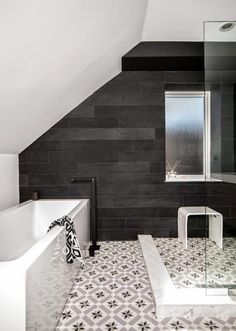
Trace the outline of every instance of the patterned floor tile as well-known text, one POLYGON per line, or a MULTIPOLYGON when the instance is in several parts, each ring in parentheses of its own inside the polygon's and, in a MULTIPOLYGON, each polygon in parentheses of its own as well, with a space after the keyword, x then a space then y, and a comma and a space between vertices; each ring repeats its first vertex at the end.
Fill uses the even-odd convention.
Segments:
MULTIPOLYGON (((56 331, 84 331, 88 330, 105 331, 138 331, 187 330, 208 330, 212 331, 217 330, 236 330, 236 318, 218 317, 220 318, 198 317, 193 319, 180 317, 171 317, 171 312, 169 317, 156 317, 149 284, 142 254, 141 249, 138 242, 102 242, 100 251, 93 257, 86 259, 84 268, 79 272, 57 327, 56 331)), ((191 283, 196 283, 201 285, 202 279, 200 279, 204 271, 199 263, 199 259, 202 259, 201 250, 196 253, 196 246, 200 245, 201 239, 193 241, 191 249, 195 251, 194 255, 188 252, 187 260, 174 240, 159 239, 155 239, 157 245, 162 247, 162 257, 166 264, 168 271, 176 276, 171 278, 180 286, 188 287, 187 280, 191 283), (181 259, 183 264, 178 264, 181 259), (188 260, 191 265, 191 269, 188 264, 188 260), (180 275, 183 271, 184 277, 180 275), (179 253, 174 255, 174 251, 179 253)))
POLYGON ((184 249, 183 244, 177 240, 179 238, 155 238, 154 240, 167 269, 172 279, 174 284, 177 288, 184 287, 205 287, 207 278, 207 287, 223 287, 229 284, 231 288, 236 286, 236 258, 235 254, 236 248, 236 238, 224 238, 223 245, 223 249, 220 249, 215 243, 208 239, 202 238, 188 238, 188 250, 184 249))

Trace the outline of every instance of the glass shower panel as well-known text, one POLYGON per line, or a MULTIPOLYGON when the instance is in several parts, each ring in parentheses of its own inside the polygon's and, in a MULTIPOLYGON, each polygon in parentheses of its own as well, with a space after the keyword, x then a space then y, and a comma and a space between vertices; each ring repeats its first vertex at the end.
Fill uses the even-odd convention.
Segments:
MULTIPOLYGON (((207 191, 206 206, 221 214, 223 219, 223 233, 221 233, 221 227, 217 215, 211 217, 210 221, 215 233, 223 238, 223 246, 217 245, 215 241, 210 239, 206 239, 206 284, 207 288, 224 288, 228 289, 236 287, 236 210, 235 206, 236 198, 236 112, 236 22, 205 22, 204 27, 204 52, 205 74, 205 90, 210 96, 210 124, 211 128, 210 139, 210 173, 211 181, 206 183, 207 191)), ((208 232, 213 231, 208 222, 208 232)))

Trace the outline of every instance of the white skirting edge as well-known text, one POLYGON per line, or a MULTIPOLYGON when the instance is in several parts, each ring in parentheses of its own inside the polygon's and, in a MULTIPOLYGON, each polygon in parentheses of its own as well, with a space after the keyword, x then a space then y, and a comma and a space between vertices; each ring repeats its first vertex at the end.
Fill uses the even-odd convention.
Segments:
POLYGON ((236 317, 236 296, 219 296, 206 296, 206 289, 202 288, 189 288, 176 289, 165 266, 156 246, 151 235, 139 235, 138 237, 145 263, 151 287, 156 313, 159 316, 183 316, 187 317, 196 316, 208 316, 212 317, 217 316, 229 316, 236 317))

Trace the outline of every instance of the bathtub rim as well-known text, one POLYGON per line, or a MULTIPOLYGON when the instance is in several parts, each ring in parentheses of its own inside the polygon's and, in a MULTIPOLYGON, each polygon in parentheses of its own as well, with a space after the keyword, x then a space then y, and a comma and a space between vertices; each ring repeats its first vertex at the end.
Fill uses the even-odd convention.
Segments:
MULTIPOLYGON (((31 203, 32 203, 36 204, 37 202, 44 201, 63 201, 61 202, 68 201, 77 201, 83 203, 83 205, 88 201, 90 200, 88 199, 79 199, 71 198, 67 198, 65 199, 44 199, 34 200, 30 199, 28 200, 15 205, 8 208, 0 211, 0 217, 6 213, 9 212, 11 212, 22 207, 31 203)), ((69 217, 73 217, 74 213, 74 210, 78 207, 77 205, 73 208, 72 208, 69 214, 71 215, 71 214, 73 215, 69 217)))
POLYGON ((0 217, 5 214, 9 212, 11 212, 24 206, 29 204, 29 203, 33 201, 34 200, 27 200, 27 201, 17 204, 1 211, 0 212, 0 217))
MULTIPOLYGON (((32 247, 19 257, 15 259, 3 261, 0 261, 0 267, 1 273, 7 267, 17 267, 20 272, 21 267, 25 273, 35 259, 37 259, 62 231, 66 232, 65 231, 65 227, 56 226, 46 233, 38 240, 34 243, 32 247)), ((41 201, 63 201, 61 202, 70 201, 76 201, 79 203, 75 207, 71 209, 67 216, 73 218, 89 201, 89 199, 40 199, 35 201, 31 200, 28 200, 22 203, 18 204, 0 212, 0 216, 7 212, 10 212, 29 204, 33 204, 34 205, 41 201)))

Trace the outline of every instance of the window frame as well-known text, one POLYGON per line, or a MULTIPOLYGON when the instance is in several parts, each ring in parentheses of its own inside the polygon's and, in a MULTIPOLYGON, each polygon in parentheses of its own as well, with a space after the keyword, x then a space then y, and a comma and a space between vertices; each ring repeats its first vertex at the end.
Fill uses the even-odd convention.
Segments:
MULTIPOLYGON (((177 177, 172 179, 168 179, 167 173, 165 182, 177 182, 182 181, 186 182, 190 181, 211 181, 211 159, 210 154, 211 148, 210 144, 211 138, 211 112, 210 105, 211 103, 210 98, 211 96, 210 91, 165 91, 165 101, 167 97, 191 97, 197 96, 195 97, 203 97, 204 103, 204 107, 203 111, 204 115, 203 130, 203 175, 177 175, 177 177)), ((166 136, 166 125, 165 127, 165 138, 166 136)), ((165 110, 165 116, 166 114, 166 108, 165 110)), ((166 165, 166 159, 165 162, 166 165)))

